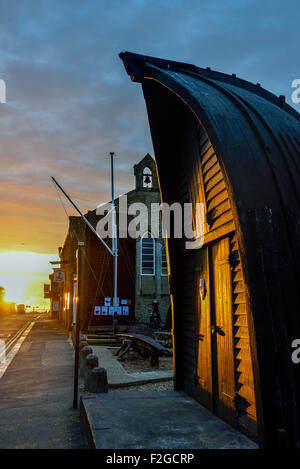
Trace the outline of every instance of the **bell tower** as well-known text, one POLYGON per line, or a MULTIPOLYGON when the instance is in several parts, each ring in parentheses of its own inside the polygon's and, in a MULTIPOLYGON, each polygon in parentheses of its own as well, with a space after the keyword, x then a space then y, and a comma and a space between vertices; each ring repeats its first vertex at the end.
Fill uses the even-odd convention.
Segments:
POLYGON ((136 190, 158 191, 159 189, 155 162, 153 158, 152 158, 150 154, 146 154, 145 156, 138 164, 134 165, 134 173, 136 181, 136 190))

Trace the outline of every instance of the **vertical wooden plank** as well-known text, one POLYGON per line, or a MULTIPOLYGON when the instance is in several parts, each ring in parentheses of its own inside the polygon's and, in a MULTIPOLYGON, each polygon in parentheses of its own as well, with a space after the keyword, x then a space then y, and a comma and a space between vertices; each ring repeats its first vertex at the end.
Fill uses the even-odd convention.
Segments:
POLYGON ((211 410, 213 409, 212 390, 211 343, 210 301, 210 290, 209 267, 209 251, 208 246, 200 249, 198 265, 195 271, 195 287, 196 321, 196 359, 197 359, 195 380, 196 386, 196 397, 199 402, 211 410))

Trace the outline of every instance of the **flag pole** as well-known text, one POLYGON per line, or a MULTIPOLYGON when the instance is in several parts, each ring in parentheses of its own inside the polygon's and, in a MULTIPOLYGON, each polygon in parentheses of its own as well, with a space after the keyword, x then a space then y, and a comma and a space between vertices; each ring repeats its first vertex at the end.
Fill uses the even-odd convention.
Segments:
POLYGON ((118 323, 117 314, 117 297, 118 275, 118 244, 117 233, 116 212, 116 208, 114 194, 114 152, 110 152, 111 162, 111 179, 112 201, 112 246, 114 258, 114 287, 113 306, 114 310, 113 321, 113 333, 116 334, 117 330, 118 323))

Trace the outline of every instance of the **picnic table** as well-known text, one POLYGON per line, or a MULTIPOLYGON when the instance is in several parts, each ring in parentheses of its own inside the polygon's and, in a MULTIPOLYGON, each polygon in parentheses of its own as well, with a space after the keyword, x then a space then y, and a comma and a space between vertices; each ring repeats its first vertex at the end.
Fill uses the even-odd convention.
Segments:
POLYGON ((145 358, 150 357, 150 365, 153 367, 159 367, 159 357, 164 355, 165 356, 172 356, 172 352, 166 348, 154 339, 145 335, 140 334, 126 333, 120 333, 115 335, 122 339, 122 346, 116 351, 115 355, 119 357, 119 360, 122 360, 127 353, 131 350, 136 352, 145 358))

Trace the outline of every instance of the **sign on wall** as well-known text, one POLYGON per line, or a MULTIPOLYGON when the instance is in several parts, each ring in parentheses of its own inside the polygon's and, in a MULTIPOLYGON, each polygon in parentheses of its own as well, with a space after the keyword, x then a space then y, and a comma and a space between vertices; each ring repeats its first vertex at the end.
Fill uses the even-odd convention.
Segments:
MULTIPOLYGON (((94 309, 94 315, 97 316, 106 316, 108 315, 113 316, 114 314, 114 307, 112 306, 95 306, 94 309)), ((118 306, 117 309, 117 315, 123 315, 128 316, 129 314, 129 306, 118 306)))
POLYGON ((104 300, 104 305, 106 306, 110 306, 111 304, 111 298, 109 297, 105 297, 104 300))
POLYGON ((64 270, 55 270, 54 272, 54 276, 53 278, 54 282, 59 283, 61 283, 65 282, 65 274, 64 270))

